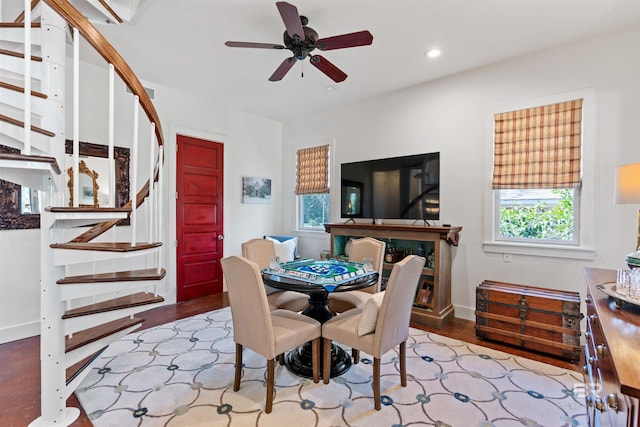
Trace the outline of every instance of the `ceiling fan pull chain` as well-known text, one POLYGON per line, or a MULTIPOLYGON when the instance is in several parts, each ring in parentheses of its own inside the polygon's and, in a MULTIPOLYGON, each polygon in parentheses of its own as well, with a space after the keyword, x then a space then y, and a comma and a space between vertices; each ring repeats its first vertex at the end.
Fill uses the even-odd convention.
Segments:
POLYGON ((301 61, 301 78, 304 78, 304 63, 305 62, 301 61))

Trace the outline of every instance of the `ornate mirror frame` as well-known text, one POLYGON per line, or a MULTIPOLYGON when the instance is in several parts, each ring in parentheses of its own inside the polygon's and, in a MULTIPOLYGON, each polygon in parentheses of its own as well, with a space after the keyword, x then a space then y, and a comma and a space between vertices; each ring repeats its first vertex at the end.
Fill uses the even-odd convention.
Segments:
MULTIPOLYGON (((98 174, 96 171, 89 169, 84 160, 80 160, 79 165, 79 175, 85 175, 90 181, 83 183, 83 177, 79 177, 80 186, 79 207, 99 208, 98 197, 99 186, 97 182, 98 174), (82 194, 85 190, 85 184, 91 189, 87 194, 82 194)), ((74 196, 73 192, 74 182, 73 166, 67 169, 68 181, 67 185, 70 195, 69 206, 73 208, 74 196)))
MULTIPOLYGON (((21 185, 6 181, 0 179, 0 230, 23 229, 36 229, 40 227, 40 214, 21 214, 21 185)), ((114 154, 116 179, 115 199, 117 207, 123 207, 129 200, 129 180, 130 148, 114 147, 114 154)), ((108 158, 108 146, 80 141, 80 156, 108 158)), ((6 146, 0 145, 0 153, 19 153, 19 150, 6 146)), ((65 140, 65 152, 71 155, 73 144, 72 140, 65 140)), ((120 225, 128 225, 129 219, 121 221, 120 225)))

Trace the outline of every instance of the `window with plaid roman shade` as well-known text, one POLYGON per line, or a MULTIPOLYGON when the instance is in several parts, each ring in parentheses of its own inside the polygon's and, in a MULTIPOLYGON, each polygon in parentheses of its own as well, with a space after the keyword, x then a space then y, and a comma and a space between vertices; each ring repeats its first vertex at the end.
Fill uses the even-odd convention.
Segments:
POLYGON ((320 146, 297 150, 297 179, 295 192, 297 195, 329 193, 329 145, 320 146))
POLYGON ((575 100, 494 115, 494 160, 493 189, 554 189, 579 187, 581 178, 582 110, 583 99, 575 100))

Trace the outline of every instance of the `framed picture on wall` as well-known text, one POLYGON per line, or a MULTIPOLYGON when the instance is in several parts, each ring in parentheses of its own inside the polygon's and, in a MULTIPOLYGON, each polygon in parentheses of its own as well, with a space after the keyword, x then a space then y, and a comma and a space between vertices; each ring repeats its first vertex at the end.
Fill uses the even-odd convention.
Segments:
POLYGON ((242 177, 242 204, 271 204, 271 179, 266 178, 246 177, 242 177))

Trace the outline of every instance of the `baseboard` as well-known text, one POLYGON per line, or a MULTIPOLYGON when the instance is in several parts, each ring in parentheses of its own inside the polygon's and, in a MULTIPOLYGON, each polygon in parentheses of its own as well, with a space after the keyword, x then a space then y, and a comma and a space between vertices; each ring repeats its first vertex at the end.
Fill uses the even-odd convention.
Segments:
POLYGON ((462 306, 458 305, 454 305, 454 315, 455 317, 467 320, 475 321, 476 317, 475 316, 475 308, 462 306))
POLYGON ((0 329, 0 344, 40 335, 40 322, 29 322, 31 323, 26 323, 3 328, 0 329))

